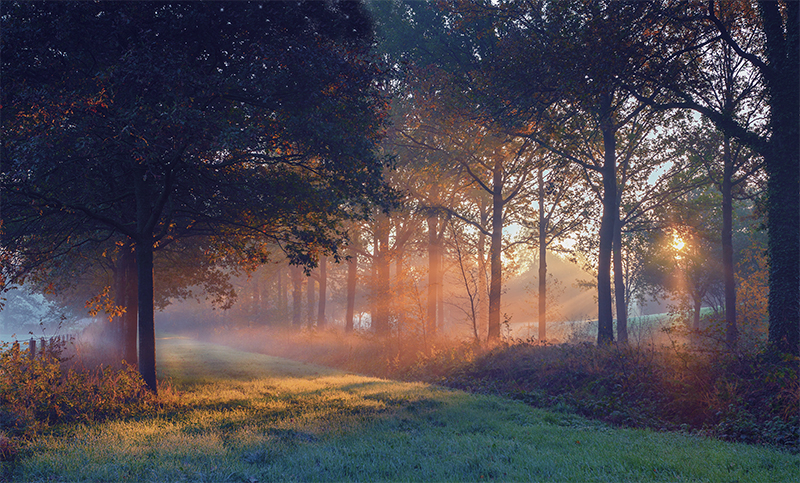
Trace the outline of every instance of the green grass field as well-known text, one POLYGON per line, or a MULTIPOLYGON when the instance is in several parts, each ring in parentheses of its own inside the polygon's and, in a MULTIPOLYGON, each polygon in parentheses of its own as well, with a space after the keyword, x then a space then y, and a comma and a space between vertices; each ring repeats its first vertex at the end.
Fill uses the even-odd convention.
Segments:
POLYGON ((547 412, 499 398, 473 395, 417 383, 402 383, 354 375, 312 365, 244 352, 182 338, 159 338, 159 377, 170 379, 183 396, 184 408, 149 417, 87 426, 72 425, 40 438, 20 455, 11 478, 16 481, 222 481, 245 482, 286 481, 675 481, 746 482, 800 481, 800 457, 761 447, 740 445, 682 435, 613 428, 572 415, 547 412))

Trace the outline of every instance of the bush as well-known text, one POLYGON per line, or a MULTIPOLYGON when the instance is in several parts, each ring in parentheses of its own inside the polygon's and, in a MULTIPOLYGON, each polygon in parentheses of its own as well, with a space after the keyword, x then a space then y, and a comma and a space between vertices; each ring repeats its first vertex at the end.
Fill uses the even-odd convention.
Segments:
POLYGON ((137 370, 126 363, 121 369, 112 369, 101 366, 91 369, 77 370, 66 367, 58 352, 48 351, 31 360, 27 349, 21 351, 18 343, 0 345, 0 459, 9 460, 16 454, 15 446, 22 440, 29 439, 48 427, 71 422, 93 422, 115 417, 125 417, 149 412, 159 405, 158 397, 148 390, 137 370))

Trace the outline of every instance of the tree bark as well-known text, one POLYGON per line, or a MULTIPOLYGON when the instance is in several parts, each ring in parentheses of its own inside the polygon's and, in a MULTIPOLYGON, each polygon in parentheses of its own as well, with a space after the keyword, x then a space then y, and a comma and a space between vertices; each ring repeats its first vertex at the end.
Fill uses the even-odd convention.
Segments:
POLYGON ((701 329, 701 324, 700 322, 701 318, 702 300, 702 296, 694 295, 693 298, 693 319, 692 328, 695 332, 699 332, 701 329))
POLYGON ((538 269, 538 338, 540 342, 546 341, 546 328, 547 322, 546 318, 547 308, 547 290, 546 286, 547 278, 547 266, 546 253, 547 249, 546 238, 547 231, 544 200, 545 194, 545 189, 543 177, 543 168, 540 166, 537 171, 538 197, 539 218, 538 223, 539 266, 538 269))
POLYGON ((611 95, 605 95, 602 101, 601 112, 601 127, 604 145, 604 164, 602 172, 603 194, 603 210, 599 235, 598 278, 598 346, 612 343, 614 339, 613 326, 611 279, 611 259, 615 221, 618 217, 618 212, 616 208, 617 196, 616 163, 615 151, 616 147, 615 131, 611 116, 611 95))
POLYGON ((769 342, 774 351, 800 355, 800 94, 797 88, 800 77, 798 54, 800 50, 800 3, 791 1, 785 2, 786 21, 785 25, 777 2, 760 0, 759 5, 764 26, 768 64, 770 68, 765 77, 769 94, 771 135, 769 151, 765 157, 766 170, 768 174, 768 244, 770 257, 769 292, 769 342))
POLYGON ((488 325, 488 341, 497 341, 500 337, 500 307, 502 283, 502 261, 501 257, 502 249, 503 206, 502 191, 502 166, 500 158, 495 161, 493 172, 492 215, 492 229, 490 255, 491 259, 490 266, 489 318, 488 325))
POLYGON ((345 321, 345 332, 352 332, 354 327, 354 312, 357 281, 358 259, 357 252, 351 247, 349 255, 351 256, 347 262, 347 301, 345 321))
POLYGON ((726 343, 730 352, 735 352, 738 339, 738 331, 736 317, 736 296, 734 270, 732 233, 733 233, 732 210, 733 199, 732 192, 733 183, 732 181, 734 169, 729 136, 724 134, 723 155, 723 175, 721 187, 722 201, 722 215, 723 221, 721 237, 723 264, 726 335, 726 343))
MULTIPOLYGON (((614 228, 613 251, 614 290, 617 324, 617 340, 621 343, 628 343, 627 307, 624 274, 622 259, 621 226, 618 214, 614 228)), ((615 206, 619 207, 619 201, 618 199, 615 206)))
MULTIPOLYGON (((396 244, 395 247, 395 254, 394 258, 395 272, 394 278, 395 282, 395 292, 393 296, 396 298, 399 297, 399 303, 401 306, 409 302, 405 292, 407 284, 405 283, 404 274, 404 246, 396 244)), ((401 309, 396 312, 396 323, 398 334, 405 326, 405 311, 401 309)), ((397 299, 394 303, 398 303, 397 299)))
POLYGON ((376 268, 377 275, 375 291, 376 297, 376 313, 373 321, 375 333, 380 336, 385 336, 389 334, 390 328, 389 324, 390 270, 389 247, 389 225, 388 216, 381 212, 376 218, 376 228, 375 241, 376 255, 374 261, 376 268))
POLYGON ((292 286, 292 312, 291 325, 296 328, 299 328, 301 324, 302 302, 302 269, 298 266, 291 266, 290 271, 292 286))
POLYGON ((115 294, 115 304, 125 308, 125 312, 120 316, 118 332, 122 359, 131 365, 138 366, 137 342, 138 334, 138 288, 137 261, 133 242, 128 238, 120 247, 115 274, 117 279, 115 294))
POLYGON ((307 288, 306 292, 307 298, 306 321, 306 326, 311 329, 314 326, 315 318, 314 314, 315 310, 314 310, 316 303, 316 294, 315 281, 313 276, 306 277, 307 283, 307 288))
POLYGON ((438 306, 437 302, 439 293, 437 287, 439 282, 438 277, 440 269, 439 264, 440 260, 438 254, 438 215, 434 213, 427 216, 428 234, 428 256, 429 266, 427 296, 427 322, 426 333, 431 335, 437 333, 437 312, 438 306))
POLYGON ((319 270, 319 297, 318 302, 317 327, 322 329, 326 324, 326 310, 327 288, 327 265, 328 257, 324 255, 320 257, 319 270))
POLYGON ((135 246, 138 277, 138 298, 139 370, 147 387, 155 393, 157 393, 154 315, 153 245, 152 235, 140 237, 135 246))
MULTIPOLYGON (((487 274, 486 236, 483 230, 479 230, 478 237, 478 319, 480 321, 482 337, 486 337, 488 333, 489 310, 488 306, 489 284, 487 274)), ((485 227, 489 219, 489 211, 483 202, 483 198, 481 198, 480 209, 481 227, 485 227)))

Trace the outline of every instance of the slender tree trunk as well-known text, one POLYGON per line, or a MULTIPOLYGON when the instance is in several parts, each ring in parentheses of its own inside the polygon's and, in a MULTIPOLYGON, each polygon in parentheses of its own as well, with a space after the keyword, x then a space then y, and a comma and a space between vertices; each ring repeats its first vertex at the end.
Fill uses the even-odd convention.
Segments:
POLYGON ((436 281, 437 323, 436 327, 439 332, 443 331, 446 327, 446 320, 444 306, 444 295, 443 297, 444 282, 443 278, 444 272, 444 248, 443 243, 444 227, 440 225, 440 231, 437 239, 436 256, 437 260, 436 267, 436 281))
POLYGON ((502 168, 500 159, 496 159, 493 171, 492 218, 492 229, 490 255, 491 259, 490 266, 491 273, 490 283, 489 306, 488 341, 497 341, 500 337, 500 320, 502 280, 502 262, 501 258, 502 248, 503 205, 502 192, 502 168))
POLYGON ((115 305, 125 307, 125 313, 121 315, 119 322, 119 339, 122 359, 131 365, 138 366, 137 342, 138 334, 138 286, 137 263, 133 242, 129 238, 120 247, 116 270, 117 286, 115 292, 115 305))
POLYGON ((434 334, 437 332, 437 317, 438 275, 440 270, 438 252, 438 214, 432 214, 427 217, 428 233, 428 254, 429 266, 427 296, 427 321, 426 334, 434 334))
POLYGON ((395 290, 393 296, 395 299, 395 305, 402 308, 396 313, 397 330, 398 334, 405 328, 405 310, 401 309, 409 302, 406 291, 407 284, 405 283, 404 264, 404 246, 396 246, 395 259, 395 274, 394 278, 395 282, 395 290))
POLYGON ((291 325, 296 328, 299 328, 301 324, 302 302, 302 269, 298 266, 290 266, 290 273, 292 285, 292 310, 291 325))
POLYGON ((701 326, 700 322, 701 318, 702 300, 702 296, 693 295, 693 330, 697 332, 701 331, 701 326))
POLYGON ((326 325, 326 312, 327 290, 327 267, 328 257, 324 255, 320 256, 319 273, 319 297, 318 304, 317 327, 321 328, 326 325))
POLYGON ((603 210, 599 235, 598 278, 598 345, 610 344, 614 340, 613 325, 611 279, 611 260, 615 221, 618 217, 616 206, 617 195, 616 162, 615 152, 616 148, 615 131, 611 117, 610 95, 604 97, 602 104, 601 125, 604 144, 604 164, 602 172, 603 191, 603 210))
POLYGON ((721 238, 722 245, 725 310, 726 334, 726 340, 729 351, 735 352, 738 339, 738 331, 736 319, 736 296, 734 270, 732 233, 733 233, 732 206, 733 202, 732 189, 733 185, 732 180, 734 167, 731 153, 730 138, 725 134, 723 148, 723 176, 721 189, 722 193, 722 214, 723 222, 721 238))
POLYGON ((539 213, 538 224, 538 238, 539 256, 538 279, 538 338, 540 342, 546 341, 546 328, 547 322, 546 318, 547 308, 547 290, 546 286, 547 276, 547 258, 546 254, 547 248, 546 238, 547 230, 547 222, 545 214, 545 189, 543 175, 543 169, 541 166, 537 168, 538 204, 539 213))
MULTIPOLYGON (((279 268, 276 273, 277 281, 276 279, 277 301, 277 309, 281 323, 285 320, 287 313, 287 290, 285 278, 285 268, 279 268)), ((267 289, 263 288, 259 298, 263 301, 268 299, 267 289)))
MULTIPOLYGON (((489 309, 488 305, 489 287, 487 272, 486 241, 486 236, 481 229, 478 234, 478 318, 481 328, 481 333, 483 337, 487 337, 488 331, 489 309)), ((481 221, 480 227, 487 226, 489 218, 489 209, 481 203, 480 211, 481 221)))
POLYGON ((307 297, 306 326, 311 329, 314 326, 315 318, 314 314, 315 310, 314 310, 316 303, 316 293, 315 281, 313 276, 306 277, 307 281, 307 288, 306 293, 307 297))
POLYGON ((376 334, 383 336, 388 335, 390 330, 389 322, 390 274, 389 243, 389 236, 390 232, 388 218, 383 212, 377 216, 376 225, 376 255, 375 259, 377 280, 376 281, 377 296, 376 305, 376 315, 373 321, 376 334))
MULTIPOLYGON (((620 343, 628 343, 627 307, 622 254, 621 233, 621 224, 618 215, 614 230, 613 251, 614 292, 617 321, 617 338, 620 343)), ((617 200, 617 207, 619 205, 617 200)))
POLYGON ((351 256, 347 262, 347 300, 345 322, 345 332, 352 332, 354 325, 354 313, 356 292, 358 263, 358 253, 351 247, 349 255, 351 256))

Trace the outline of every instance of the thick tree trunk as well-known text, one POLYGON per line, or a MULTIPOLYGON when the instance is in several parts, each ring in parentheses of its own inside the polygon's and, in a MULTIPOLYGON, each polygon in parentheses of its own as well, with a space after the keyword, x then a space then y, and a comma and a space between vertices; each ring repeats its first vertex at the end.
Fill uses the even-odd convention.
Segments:
POLYGON ((599 235, 598 278, 598 345, 611 344, 614 340, 613 329, 612 298, 611 283, 611 260, 615 221, 618 217, 618 212, 616 208, 617 196, 616 163, 615 151, 616 147, 615 130, 612 124, 610 105, 610 95, 604 98, 602 107, 601 126, 604 144, 604 164, 602 172, 603 194, 603 210, 599 235))
POLYGON ((138 277, 138 297, 139 369, 145 383, 150 390, 157 393, 155 332, 154 325, 154 290, 153 267, 153 246, 152 235, 146 235, 140 237, 135 246, 138 277))
POLYGON ((497 341, 500 337, 500 322, 502 279, 502 262, 501 258, 502 248, 503 207, 502 190, 502 168, 499 158, 495 163, 493 172, 492 217, 492 229, 490 255, 491 259, 490 266, 489 318, 488 327, 488 341, 497 341))
POLYGON ((726 335, 726 340, 729 351, 735 352, 738 339, 738 331, 736 317, 736 296, 734 270, 732 233, 733 233, 732 210, 732 203, 733 199, 732 192, 732 180, 734 167, 731 153, 730 138, 726 135, 724 139, 723 152, 723 176, 721 188, 722 200, 722 214, 723 222, 721 234, 723 265, 726 335))
POLYGON ((358 263, 358 256, 356 251, 351 248, 349 253, 350 257, 347 263, 347 296, 345 322, 345 332, 352 332, 354 325, 354 313, 356 292, 358 263))
POLYGON ((429 266, 427 296, 427 319, 426 334, 436 334, 437 328, 438 288, 440 267, 439 266, 440 259, 438 255, 438 215, 432 214, 427 217, 428 233, 428 260, 429 266))
POLYGON ((127 240, 120 248, 115 275, 117 279, 115 293, 115 305, 125 307, 125 312, 120 317, 118 324, 119 330, 118 332, 122 359, 131 365, 138 366, 138 351, 137 344, 138 332, 137 328, 138 322, 138 286, 137 261, 132 240, 127 240))
POLYGON ((547 290, 546 286, 547 278, 547 259, 546 255, 547 249, 546 239, 547 231, 544 200, 545 194, 545 189, 543 177, 543 168, 539 167, 537 171, 538 197, 539 216, 538 227, 539 260, 538 275, 538 338, 540 342, 546 341, 546 328, 547 322, 546 318, 547 308, 547 290))
POLYGON ((788 20, 785 24, 777 2, 763 1, 759 2, 766 40, 766 52, 771 74, 766 76, 769 95, 771 131, 770 150, 765 157, 766 169, 768 176, 768 222, 770 265, 769 290, 769 340, 771 347, 779 352, 800 355, 800 93, 797 87, 800 80, 800 63, 797 58, 800 47, 800 5, 794 1, 785 2, 785 13, 788 20))
POLYGON ((290 273, 292 285, 292 312, 291 325, 296 328, 299 328, 301 324, 302 304, 302 269, 298 266, 290 266, 290 273))

